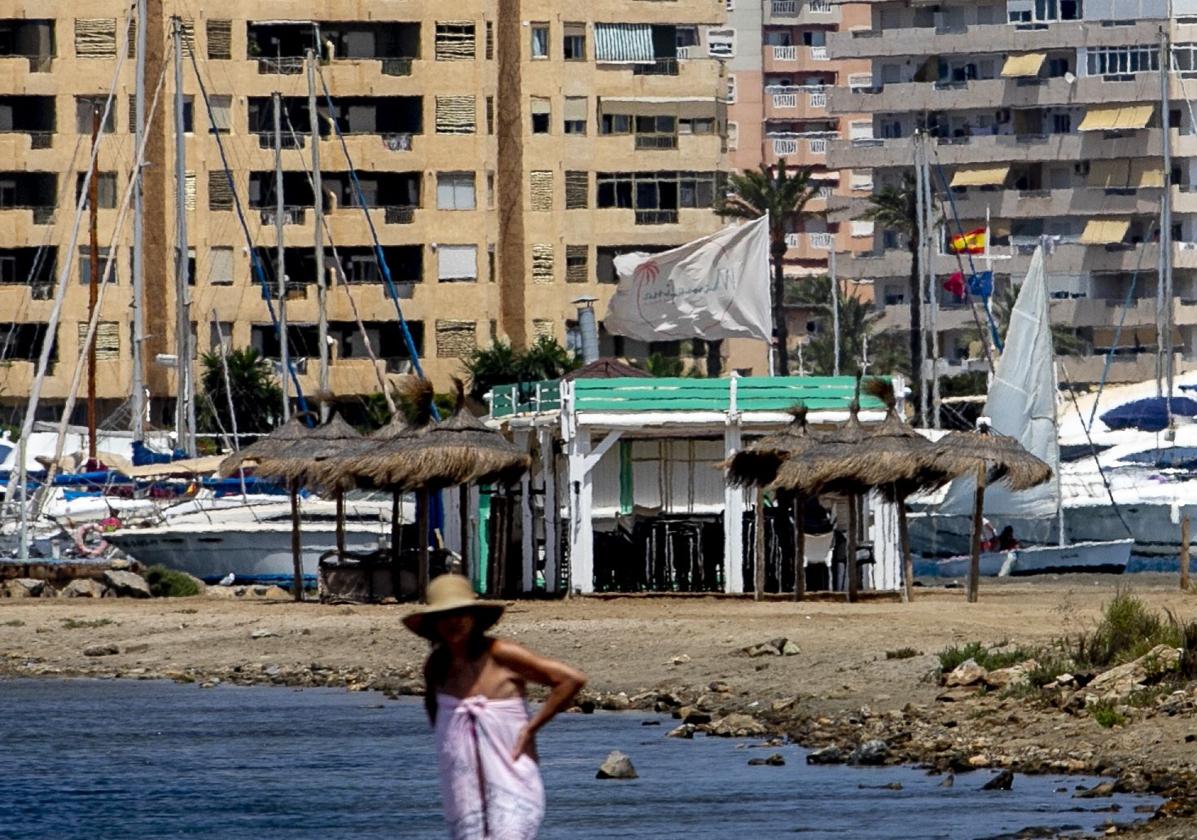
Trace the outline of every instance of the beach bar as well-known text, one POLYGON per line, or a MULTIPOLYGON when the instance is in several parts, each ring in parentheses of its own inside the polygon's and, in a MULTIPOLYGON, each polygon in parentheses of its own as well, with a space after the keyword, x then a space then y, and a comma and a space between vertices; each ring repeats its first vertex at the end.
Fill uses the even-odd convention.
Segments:
MULTIPOLYGON (((532 593, 541 577, 546 593, 665 591, 744 593, 754 590, 755 522, 765 521, 766 591, 785 593, 794 588, 793 506, 751 489, 730 486, 720 465, 746 445, 793 422, 792 407, 804 404, 811 429, 828 430, 848 421, 857 382, 851 377, 733 377, 716 379, 672 378, 576 378, 497 387, 490 393, 490 423, 532 456, 533 468, 522 478, 511 519, 518 521, 518 568, 519 592, 532 593), (755 517, 757 499, 765 499, 764 517, 755 517)), ((902 586, 896 508, 874 493, 862 499, 858 517, 862 590, 896 591, 902 586)), ((823 498, 828 533, 808 539, 804 563, 807 591, 845 591, 843 548, 848 499, 823 498)), ((885 406, 874 397, 861 396, 859 421, 867 427, 882 422, 885 406)), ((487 553, 482 540, 472 550, 487 553)), ((471 568, 484 568, 483 556, 471 568)))

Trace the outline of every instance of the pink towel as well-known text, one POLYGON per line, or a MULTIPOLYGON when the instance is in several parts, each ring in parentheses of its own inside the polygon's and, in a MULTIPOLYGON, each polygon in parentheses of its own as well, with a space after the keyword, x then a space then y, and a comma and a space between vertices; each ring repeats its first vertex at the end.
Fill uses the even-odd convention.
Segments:
POLYGON ((440 779, 445 815, 451 840, 534 840, 544 816, 545 802, 543 784, 537 762, 525 754, 513 762, 511 754, 519 734, 529 719, 523 698, 492 700, 480 695, 461 699, 440 692, 438 696, 437 735, 440 779))

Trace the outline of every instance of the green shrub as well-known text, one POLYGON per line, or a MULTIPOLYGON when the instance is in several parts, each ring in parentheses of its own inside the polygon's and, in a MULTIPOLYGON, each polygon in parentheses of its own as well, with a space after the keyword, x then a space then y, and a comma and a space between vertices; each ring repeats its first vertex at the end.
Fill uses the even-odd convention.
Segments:
POLYGON ((154 597, 188 597, 200 594, 199 587, 195 579, 185 573, 158 565, 149 568, 144 576, 154 597))
POLYGON ((921 652, 909 647, 905 647, 894 650, 886 651, 885 656, 886 660, 903 660, 917 657, 922 655, 921 652))
POLYGON ((989 648, 974 640, 962 646, 947 647, 938 654, 940 674, 948 674, 970 658, 987 670, 994 670, 1009 667, 1035 657, 1038 651, 1019 647, 1007 648, 1003 646, 989 648))
MULTIPOLYGON (((1151 609, 1138 597, 1126 591, 1119 591, 1111 601, 1104 606, 1102 617, 1092 632, 1079 634, 1072 639, 1072 657, 1079 664, 1094 668, 1105 668, 1138 658, 1159 644, 1180 648, 1185 640, 1185 630, 1174 620, 1170 621, 1151 609)), ((1193 639, 1197 642, 1197 628, 1193 639)))
POLYGON ((70 618, 61 620, 64 629, 98 628, 116 623, 110 619, 106 618, 91 620, 80 620, 70 618))
POLYGON ((1126 718, 1118 709, 1116 703, 1110 700, 1100 700, 1089 707, 1091 714, 1098 725, 1104 728, 1110 728, 1116 725, 1126 724, 1126 718))

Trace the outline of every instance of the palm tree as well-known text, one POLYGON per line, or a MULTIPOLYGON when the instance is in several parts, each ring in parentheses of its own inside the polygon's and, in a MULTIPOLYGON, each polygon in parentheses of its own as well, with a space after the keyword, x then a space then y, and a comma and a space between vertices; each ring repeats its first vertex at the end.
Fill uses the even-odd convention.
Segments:
MULTIPOLYGON (((992 307, 1000 335, 1005 336, 1009 332, 1010 316, 1017 299, 1018 289, 1011 284, 995 292, 992 301, 992 307)), ((1053 323, 1051 327, 1052 342, 1055 355, 1060 356, 1082 355, 1086 350, 1084 342, 1066 325, 1053 323)))
POLYGON ((812 178, 813 168, 805 166, 789 171, 784 158, 778 162, 775 175, 766 164, 759 169, 730 174, 728 180, 728 193, 720 198, 716 211, 721 215, 745 219, 756 219, 767 213, 769 217, 770 237, 770 252, 773 266, 772 314, 774 335, 778 348, 778 374, 788 376, 788 330, 785 318, 784 301, 785 282, 784 273, 784 259, 787 248, 785 237, 793 223, 819 214, 806 210, 807 204, 819 195, 819 185, 812 178))
POLYGON ((527 350, 516 349, 507 343, 496 339, 489 348, 478 348, 462 363, 469 381, 470 395, 473 399, 481 401, 494 386, 559 378, 579 367, 581 363, 577 355, 564 348, 552 337, 542 336, 527 350))
POLYGON ((910 310, 910 332, 909 339, 911 370, 911 404, 915 409, 914 423, 921 425, 924 421, 918 414, 920 382, 919 373, 922 369, 925 352, 922 340, 921 308, 919 304, 922 298, 921 281, 921 269, 918 242, 918 229, 917 194, 914 177, 907 173, 899 186, 887 186, 868 198, 870 206, 860 218, 904 236, 911 254, 911 266, 907 298, 910 310))
POLYGON ((233 410, 236 414, 238 433, 268 432, 273 428, 276 417, 281 413, 282 395, 271 363, 252 348, 230 350, 226 355, 229 389, 226 393, 226 382, 219 348, 202 356, 203 373, 201 382, 203 398, 199 405, 198 427, 205 432, 231 431, 233 427, 229 413, 229 393, 231 392, 233 410))

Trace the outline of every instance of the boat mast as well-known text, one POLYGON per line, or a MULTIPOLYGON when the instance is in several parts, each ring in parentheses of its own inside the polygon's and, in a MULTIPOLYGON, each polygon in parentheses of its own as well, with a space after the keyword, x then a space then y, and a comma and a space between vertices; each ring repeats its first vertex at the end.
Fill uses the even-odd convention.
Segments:
POLYGON ((173 20, 175 75, 176 225, 176 369, 177 374, 176 429, 177 445, 191 457, 196 455, 194 393, 192 366, 189 286, 189 259, 186 208, 186 166, 184 121, 182 20, 176 16, 173 20))
POLYGON ((1162 296, 1160 316, 1164 328, 1156 338, 1162 357, 1162 370, 1166 385, 1165 402, 1169 430, 1173 429, 1173 415, 1171 402, 1174 380, 1173 326, 1174 314, 1172 259, 1170 112, 1169 84, 1171 63, 1168 30, 1161 26, 1160 66, 1162 143, 1163 157, 1163 193, 1161 203, 1160 228, 1160 271, 1158 280, 1162 296))
MULTIPOLYGON (((926 309, 925 305, 926 295, 925 280, 929 255, 927 244, 926 218, 925 203, 926 193, 924 181, 925 171, 923 164, 925 148, 925 135, 921 129, 915 136, 914 157, 916 201, 916 232, 919 269, 917 299, 911 302, 911 323, 913 324, 914 306, 919 308, 919 333, 917 339, 921 357, 926 355, 926 309)), ((918 419, 920 424, 926 425, 928 413, 928 394, 925 358, 924 363, 919 370, 912 371, 912 377, 918 382, 919 392, 918 419)))
POLYGON ((833 375, 838 377, 840 373, 841 349, 839 293, 834 239, 829 257, 829 268, 833 333, 833 375))
MULTIPOLYGON (((145 395, 143 365, 144 318, 142 304, 144 293, 144 204, 142 167, 138 166, 135 170, 133 237, 132 278, 132 326, 133 332, 130 406, 132 417, 131 430, 134 441, 144 440, 145 395)), ((145 55, 147 47, 147 0, 136 0, 136 69, 134 114, 135 118, 135 148, 140 151, 145 130, 145 55)))
POLYGON ((312 178, 315 242, 315 268, 318 299, 319 389, 320 423, 327 423, 330 411, 328 323, 327 318, 327 285, 324 267, 323 195, 320 156, 320 140, 315 83, 316 61, 315 50, 308 48, 307 53, 307 70, 310 135, 312 147, 312 178))
POLYGON ((940 429, 940 349, 938 333, 938 314, 939 308, 933 261, 936 234, 933 198, 934 192, 929 159, 930 136, 924 136, 923 151, 923 182, 925 193, 924 200, 926 247, 926 260, 925 264, 928 292, 928 312, 927 327, 930 339, 931 379, 930 398, 931 428, 940 429))
POLYGON ((273 106, 276 204, 275 221, 277 245, 276 256, 276 274, 279 309, 279 331, 283 410, 282 416, 285 423, 290 417, 289 393, 290 389, 289 374, 290 368, 286 293, 284 222, 284 192, 281 150, 282 146, 281 123, 281 93, 277 91, 272 94, 273 106))
MULTIPOLYGON (((97 103, 92 102, 92 131, 91 138, 92 148, 91 175, 88 191, 89 217, 89 306, 88 311, 89 323, 95 319, 95 310, 98 302, 99 262, 98 235, 98 157, 95 152, 100 130, 101 115, 97 103)), ((96 342, 94 336, 87 347, 87 395, 86 412, 88 436, 88 462, 95 462, 97 457, 96 434, 97 421, 96 414, 96 342)))

